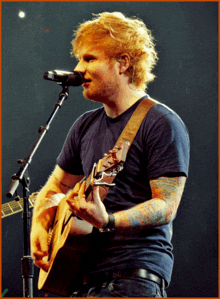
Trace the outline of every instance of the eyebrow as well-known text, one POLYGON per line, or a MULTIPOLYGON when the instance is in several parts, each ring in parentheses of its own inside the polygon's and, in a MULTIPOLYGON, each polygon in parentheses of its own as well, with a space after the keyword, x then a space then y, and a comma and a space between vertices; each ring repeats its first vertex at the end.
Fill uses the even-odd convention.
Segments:
POLYGON ((93 54, 85 54, 83 55, 85 60, 85 58, 95 58, 97 57, 93 54))
POLYGON ((88 54, 87 53, 83 54, 80 58, 79 55, 77 58, 79 61, 81 57, 82 58, 85 60, 88 59, 92 58, 96 58, 97 57, 93 54, 88 54))

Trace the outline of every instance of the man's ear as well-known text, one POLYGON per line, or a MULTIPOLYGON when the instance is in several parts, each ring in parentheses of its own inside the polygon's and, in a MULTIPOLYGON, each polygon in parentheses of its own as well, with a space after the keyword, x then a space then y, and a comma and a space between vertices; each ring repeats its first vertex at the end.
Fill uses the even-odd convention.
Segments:
POLYGON ((119 73, 120 74, 121 74, 125 73, 130 66, 131 65, 130 56, 126 53, 125 53, 121 55, 120 56, 118 59, 119 64, 120 62, 119 73))

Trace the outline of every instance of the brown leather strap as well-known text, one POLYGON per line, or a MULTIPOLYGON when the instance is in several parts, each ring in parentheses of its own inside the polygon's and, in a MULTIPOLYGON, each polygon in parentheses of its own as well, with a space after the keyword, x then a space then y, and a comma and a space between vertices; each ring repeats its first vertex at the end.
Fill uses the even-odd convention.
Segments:
POLYGON ((123 142, 128 141, 130 144, 131 145, 140 127, 142 122, 150 108, 157 104, 158 102, 148 97, 141 101, 132 115, 129 120, 127 124, 119 137, 119 138, 116 143, 115 146, 118 146, 122 144, 123 142))
MULTIPOLYGON (((139 129, 144 118, 151 107, 158 103, 158 102, 148 97, 148 98, 143 99, 139 104, 133 113, 124 129, 118 139, 115 145, 115 147, 120 145, 127 141, 130 143, 128 147, 128 151, 139 129)), ((100 195, 102 202, 107 194, 109 187, 105 186, 101 186, 100 189, 100 195)), ((111 184, 115 178, 115 176, 110 176, 103 179, 109 184, 111 184)))

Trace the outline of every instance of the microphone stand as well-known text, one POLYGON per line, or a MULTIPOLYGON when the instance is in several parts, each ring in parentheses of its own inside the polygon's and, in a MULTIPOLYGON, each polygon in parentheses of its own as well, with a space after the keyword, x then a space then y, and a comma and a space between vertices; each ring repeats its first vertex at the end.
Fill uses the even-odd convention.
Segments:
MULTIPOLYGON (((39 128, 38 131, 40 134, 30 152, 28 156, 23 160, 18 160, 18 164, 22 164, 18 172, 12 176, 12 182, 7 192, 6 196, 10 198, 13 197, 14 194, 17 195, 17 189, 20 183, 22 185, 23 193, 23 212, 22 216, 23 222, 23 238, 24 236, 23 245, 23 257, 21 260, 21 270, 23 281, 23 297, 33 297, 33 283, 34 271, 33 260, 30 255, 30 237, 31 215, 28 201, 29 195, 30 179, 27 170, 31 163, 33 157, 42 140, 46 133, 49 129, 50 125, 56 114, 61 107, 64 101, 68 98, 69 92, 69 86, 65 83, 57 83, 62 85, 62 90, 60 94, 57 102, 54 109, 45 125, 39 128)), ((19 200, 19 196, 16 196, 15 200, 19 200)))

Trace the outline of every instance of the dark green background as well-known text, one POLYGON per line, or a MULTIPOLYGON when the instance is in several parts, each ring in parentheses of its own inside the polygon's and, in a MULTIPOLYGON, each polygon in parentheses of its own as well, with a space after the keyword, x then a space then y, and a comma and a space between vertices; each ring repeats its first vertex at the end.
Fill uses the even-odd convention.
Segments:
MULTIPOLYGON (((191 159, 189 176, 177 217, 174 223, 174 235, 173 239, 175 262, 172 279, 168 293, 169 297, 218 297, 217 263, 218 203, 217 141, 218 123, 217 113, 218 107, 218 68, 217 64, 218 28, 218 2, 2 2, 2 9, 2 195, 2 203, 10 201, 5 195, 11 182, 11 175, 19 170, 16 159, 26 157, 38 136, 37 128, 45 124, 56 103, 61 89, 55 82, 45 81, 43 77, 44 72, 55 69, 73 70, 76 62, 70 55, 72 32, 80 22, 91 19, 93 13, 108 11, 121 11, 127 15, 140 17, 152 31, 155 38, 160 59, 155 69, 157 79, 149 85, 148 92, 152 97, 166 104, 177 112, 188 126, 191 142, 191 159), (26 11, 26 18, 22 19, 18 17, 18 10, 26 11)), ((71 87, 69 97, 62 107, 52 124, 33 160, 30 168, 31 184, 31 192, 38 190, 44 183, 53 168, 67 133, 74 120, 85 111, 100 106, 82 98, 82 87, 71 87)), ((8 288, 8 292, 3 296, 14 297, 23 297, 20 267, 23 247, 22 221, 20 213, 2 219, 2 292, 8 288)), ((35 268, 34 289, 34 296, 44 296, 43 292, 37 292, 37 271, 35 268)), ((22 195, 20 187, 18 194, 22 195)))

